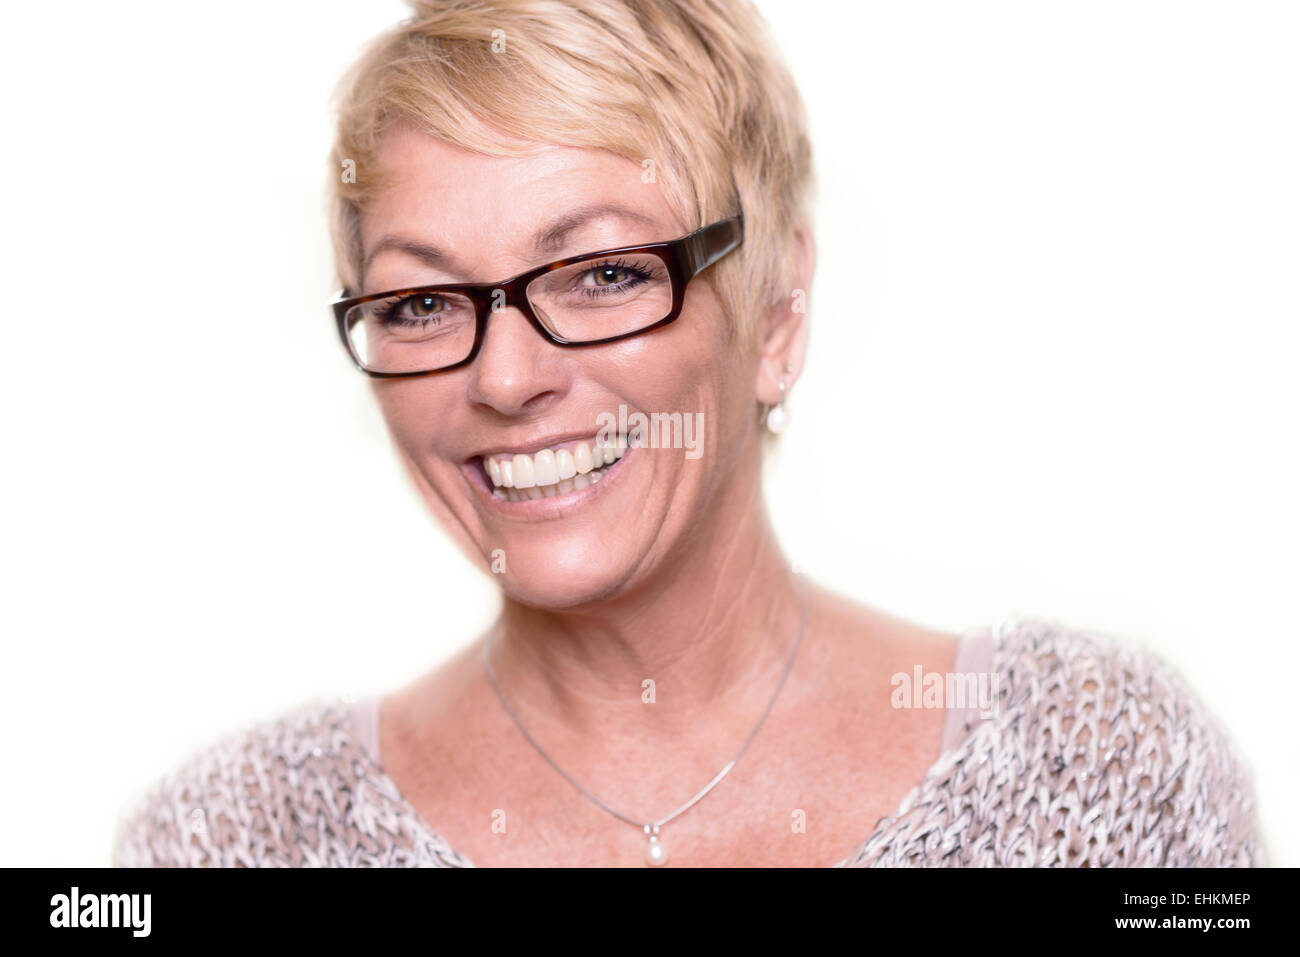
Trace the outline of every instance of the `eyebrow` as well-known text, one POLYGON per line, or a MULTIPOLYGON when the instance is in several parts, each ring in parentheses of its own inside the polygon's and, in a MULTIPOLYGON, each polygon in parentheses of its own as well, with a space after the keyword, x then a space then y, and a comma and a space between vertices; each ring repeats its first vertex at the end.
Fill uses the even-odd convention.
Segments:
MULTIPOLYGON (((633 208, 617 203, 602 203, 581 206, 562 214, 536 231, 533 237, 534 252, 553 254, 562 248, 573 231, 603 219, 618 218, 649 226, 659 226, 658 221, 651 216, 633 208)), ((381 238, 363 260, 361 272, 363 280, 374 259, 383 251, 398 250, 413 256, 429 267, 449 268, 455 260, 449 253, 435 245, 396 235, 388 234, 381 238)))
POLYGON ((633 208, 615 203, 605 203, 580 206, 560 216, 534 234, 534 249, 538 252, 555 252, 562 248, 573 230, 603 219, 616 218, 634 221, 642 225, 654 226, 659 224, 654 218, 633 208))

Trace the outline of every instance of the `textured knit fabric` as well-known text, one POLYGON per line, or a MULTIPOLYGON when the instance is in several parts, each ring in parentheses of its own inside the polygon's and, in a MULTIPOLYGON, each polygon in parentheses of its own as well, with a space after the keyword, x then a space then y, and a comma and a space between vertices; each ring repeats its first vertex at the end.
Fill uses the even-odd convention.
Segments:
MULTIPOLYGON (((903 800, 838 866, 1249 866, 1266 864, 1256 831, 1249 775, 1233 743, 1171 670, 1155 657, 1099 635, 1072 631, 1053 621, 1011 619, 998 628, 966 632, 953 671, 968 671, 983 658, 998 677, 996 713, 983 717, 973 709, 949 715, 940 758, 903 800)), ((113 845, 116 866, 473 866, 419 816, 380 766, 375 727, 358 726, 358 715, 374 714, 349 700, 317 700, 212 745, 154 784, 123 817, 113 845)))

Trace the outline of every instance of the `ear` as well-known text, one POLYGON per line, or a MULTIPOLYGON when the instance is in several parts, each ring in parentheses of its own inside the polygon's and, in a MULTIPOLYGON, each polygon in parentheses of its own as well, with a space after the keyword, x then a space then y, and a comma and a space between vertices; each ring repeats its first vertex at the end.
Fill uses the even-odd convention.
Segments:
POLYGON ((776 404, 792 387, 801 372, 808 338, 808 297, 815 264, 815 247, 810 228, 805 221, 800 220, 794 229, 795 288, 771 307, 761 347, 756 384, 756 400, 766 405, 776 404), (784 394, 779 386, 784 379, 784 394))

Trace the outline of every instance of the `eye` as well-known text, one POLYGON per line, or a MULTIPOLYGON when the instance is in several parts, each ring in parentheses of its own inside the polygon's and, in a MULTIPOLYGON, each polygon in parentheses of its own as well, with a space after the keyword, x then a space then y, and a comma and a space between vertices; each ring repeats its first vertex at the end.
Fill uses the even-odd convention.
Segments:
POLYGON ((419 317, 427 317, 441 310, 443 304, 440 297, 430 295, 413 297, 407 302, 407 306, 412 315, 419 317))
POLYGON ((596 267, 592 272, 593 278, 596 285, 614 285, 628 281, 631 277, 630 271, 626 268, 610 265, 596 267))

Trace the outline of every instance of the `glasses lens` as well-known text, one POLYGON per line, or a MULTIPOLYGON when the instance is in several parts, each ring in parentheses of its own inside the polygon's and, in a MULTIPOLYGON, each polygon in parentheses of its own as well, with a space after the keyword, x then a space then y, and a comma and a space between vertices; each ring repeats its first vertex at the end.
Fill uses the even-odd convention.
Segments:
POLYGON ((672 311, 672 284, 666 263, 655 254, 635 253, 592 258, 547 272, 530 283, 527 289, 528 300, 538 317, 553 334, 572 342, 593 341, 638 331, 659 322, 672 311))
POLYGON ((371 300, 353 307, 346 313, 345 324, 350 344, 363 365, 372 371, 393 373, 431 371, 458 363, 470 355, 475 335, 475 309, 472 301, 460 294, 439 292, 371 300))

